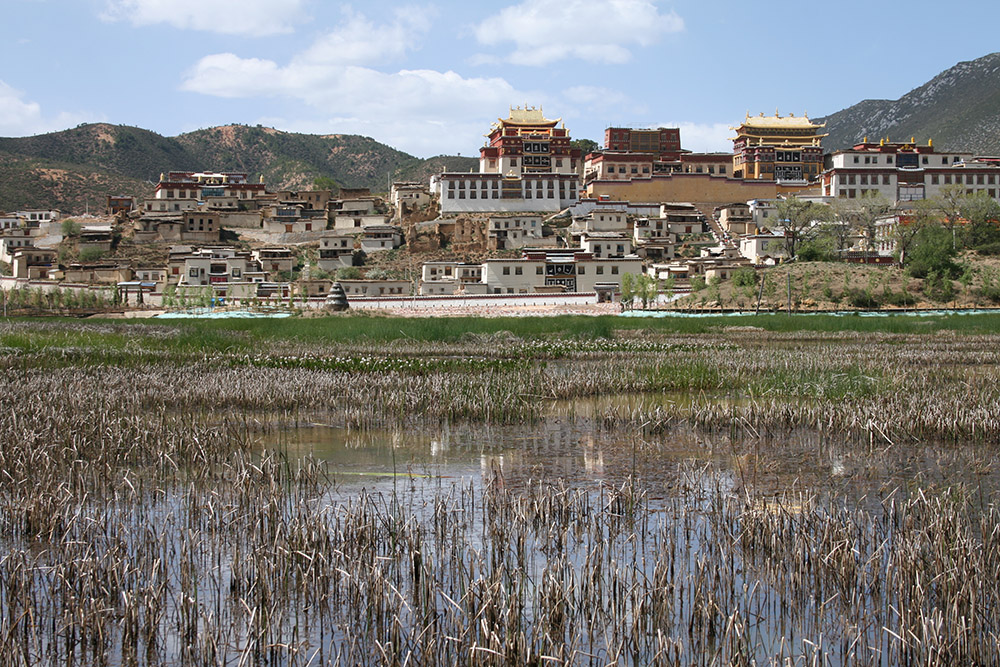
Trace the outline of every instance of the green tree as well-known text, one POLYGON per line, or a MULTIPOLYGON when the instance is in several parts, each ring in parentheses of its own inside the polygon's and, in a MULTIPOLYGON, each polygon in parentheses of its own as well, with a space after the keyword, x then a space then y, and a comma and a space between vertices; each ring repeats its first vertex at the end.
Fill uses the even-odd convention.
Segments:
POLYGON ((64 237, 71 237, 78 236, 81 231, 81 225, 71 218, 68 218, 61 223, 61 232, 64 237))
POLYGON ((836 224, 824 225, 819 229, 814 237, 803 242, 798 249, 797 258, 801 261, 818 261, 829 262, 838 261, 840 257, 838 250, 838 232, 847 226, 836 224))
POLYGON ((914 238, 913 246, 904 265, 912 276, 918 278, 924 278, 933 273, 948 279, 958 277, 961 273, 961 268, 954 261, 957 251, 954 246, 952 232, 942 225, 929 224, 921 227, 916 234, 914 238))
POLYGON ((994 198, 988 196, 985 192, 980 191, 975 194, 966 196, 960 203, 960 211, 965 223, 962 232, 962 240, 965 247, 977 250, 987 250, 987 254, 997 254, 1000 250, 1000 206, 994 198))
POLYGON ((670 301, 673 297, 675 293, 676 282, 673 277, 669 277, 661 282, 661 291, 667 301, 670 301))
POLYGON ((650 303, 657 300, 659 293, 659 287, 658 280, 650 275, 638 275, 637 284, 637 296, 641 299, 643 308, 647 308, 650 303))
POLYGON ((354 280, 362 278, 360 268, 352 266, 350 267, 342 267, 337 270, 336 274, 337 280, 354 280))
POLYGON ((584 138, 571 140, 570 145, 571 148, 577 148, 581 150, 582 155, 586 156, 587 154, 595 151, 600 148, 598 142, 584 138))
POLYGON ((630 273, 627 273, 622 276, 620 287, 621 297, 621 302, 625 308, 631 309, 637 293, 636 286, 636 276, 630 273))
POLYGON ((834 216, 840 225, 833 236, 836 240, 836 250, 845 250, 849 245, 849 240, 852 234, 859 234, 864 241, 866 249, 871 250, 875 249, 876 231, 876 222, 890 213, 893 208, 893 204, 879 192, 873 191, 854 199, 836 199, 832 205, 834 216))
POLYGON ((79 262, 84 263, 95 262, 103 258, 105 253, 102 249, 95 247, 88 247, 80 251, 79 256, 79 262))
POLYGON ((758 277, 756 272, 753 268, 745 267, 736 270, 732 275, 732 279, 734 286, 741 287, 752 287, 756 285, 758 281, 758 277))
POLYGON ((800 199, 794 196, 778 201, 777 206, 777 215, 784 232, 784 244, 786 253, 789 259, 795 259, 798 248, 800 244, 812 238, 818 232, 818 224, 826 221, 830 218, 831 212, 829 207, 800 199))

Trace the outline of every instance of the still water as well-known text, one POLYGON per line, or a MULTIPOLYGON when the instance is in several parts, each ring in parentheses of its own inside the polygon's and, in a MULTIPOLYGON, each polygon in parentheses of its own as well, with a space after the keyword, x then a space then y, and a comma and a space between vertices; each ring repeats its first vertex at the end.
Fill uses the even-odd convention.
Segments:
POLYGON ((542 419, 531 425, 487 426, 445 422, 406 429, 347 429, 318 419, 270 432, 260 438, 259 447, 285 451, 291 461, 308 456, 322 460, 341 492, 399 489, 400 480, 423 486, 480 486, 484 481, 518 487, 541 481, 577 487, 619 486, 632 482, 652 498, 669 498, 691 478, 692 471, 712 475, 729 492, 774 495, 793 493, 879 498, 892 493, 960 486, 987 492, 1000 488, 1000 469, 993 446, 931 442, 893 443, 878 437, 856 438, 799 430, 762 434, 726 429, 714 431, 678 424, 665 430, 621 429, 605 425, 601 416, 611 411, 645 411, 667 402, 689 400, 679 395, 629 395, 549 404, 542 419))

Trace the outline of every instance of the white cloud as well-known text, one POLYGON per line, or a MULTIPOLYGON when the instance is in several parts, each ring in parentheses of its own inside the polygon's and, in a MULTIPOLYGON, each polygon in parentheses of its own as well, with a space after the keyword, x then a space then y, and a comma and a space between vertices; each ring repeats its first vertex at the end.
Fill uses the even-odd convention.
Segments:
POLYGON ((603 87, 584 85, 571 87, 563 91, 563 96, 574 105, 583 106, 596 110, 602 110, 619 107, 630 103, 629 97, 618 91, 603 87))
POLYGON ((683 31, 684 20, 672 11, 662 15, 652 0, 523 0, 520 4, 507 7, 475 27, 475 35, 480 43, 487 46, 498 46, 511 41, 516 47, 505 59, 520 65, 545 65, 561 59, 574 58, 594 63, 620 64, 630 60, 632 47, 646 47, 655 43, 665 34, 683 31))
POLYGON ((482 135, 491 121, 515 101, 532 97, 517 91, 503 78, 466 78, 454 72, 417 69, 383 72, 370 67, 414 48, 414 40, 430 28, 426 15, 403 11, 386 25, 375 25, 359 15, 349 14, 348 26, 328 34, 283 65, 270 60, 240 57, 229 52, 202 57, 184 77, 182 90, 219 97, 234 98, 274 97, 300 101, 312 109, 305 114, 313 120, 284 122, 281 127, 300 131, 362 133, 416 154, 451 152, 474 153, 482 144, 482 135), (386 38, 397 43, 387 52, 370 48, 368 43, 386 38))
POLYGON ((727 123, 702 124, 689 122, 669 122, 657 124, 652 127, 680 128, 682 148, 696 152, 731 152, 733 148, 731 138, 734 134, 727 123))
POLYGON ((237 35, 262 36, 291 32, 293 25, 302 18, 303 0, 106 0, 106 7, 100 18, 106 21, 127 21, 136 26, 146 26, 164 23, 179 29, 186 29, 237 35))
POLYGON ((324 65, 339 64, 373 65, 386 63, 399 59, 416 46, 415 42, 430 30, 429 10, 411 7, 396 9, 392 23, 377 26, 360 14, 348 8, 344 10, 345 20, 341 26, 318 40, 305 52, 296 57, 296 61, 302 64, 324 65))
POLYGON ((53 117, 47 117, 43 115, 41 106, 36 102, 26 101, 22 92, 16 90, 4 82, 0 80, 0 136, 25 136, 65 129, 76 125, 86 120, 82 115, 63 112, 53 117))

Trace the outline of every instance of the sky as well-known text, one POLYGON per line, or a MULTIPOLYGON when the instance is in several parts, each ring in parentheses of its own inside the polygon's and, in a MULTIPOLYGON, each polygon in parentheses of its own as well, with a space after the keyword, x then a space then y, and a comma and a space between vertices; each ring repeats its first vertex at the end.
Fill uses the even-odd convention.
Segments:
POLYGON ((314 134, 362 134, 419 157, 447 154, 477 155, 491 124, 512 106, 540 106, 548 118, 561 118, 573 137, 602 141, 606 126, 680 127, 683 148, 698 151, 731 151, 730 128, 750 113, 827 115, 868 98, 895 99, 959 62, 1000 50, 995 37, 1000 5, 996 0, 787 2, 711 0, 519 0, 418 2, 302 0, 0 0, 6 41, 0 61, 0 136, 26 136, 97 122, 136 126, 170 136, 203 128, 239 123, 314 134))

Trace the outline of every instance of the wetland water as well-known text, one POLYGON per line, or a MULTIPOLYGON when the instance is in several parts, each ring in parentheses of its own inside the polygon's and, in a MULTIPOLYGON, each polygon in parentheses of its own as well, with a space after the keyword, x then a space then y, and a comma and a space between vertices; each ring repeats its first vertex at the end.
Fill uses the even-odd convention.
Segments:
POLYGON ((293 462, 307 456, 322 461, 335 485, 350 493, 362 489, 391 490, 402 478, 423 486, 481 486, 496 482, 520 487, 538 481, 580 488, 632 484, 653 498, 667 498, 694 469, 729 481, 729 489, 771 497, 792 492, 825 496, 869 497, 873 502, 901 490, 956 487, 974 489, 990 495, 1000 487, 1000 473, 994 464, 998 448, 980 443, 915 442, 895 443, 876 433, 860 445, 843 434, 827 434, 806 428, 764 434, 740 428, 717 431, 678 424, 664 432, 650 432, 642 424, 619 428, 602 424, 601 416, 619 410, 645 412, 666 405, 689 403, 695 398, 681 393, 613 396, 547 403, 540 421, 527 425, 492 425, 444 422, 405 429, 391 428, 349 429, 317 420, 278 428, 258 438, 256 448, 281 451, 293 462))
POLYGON ((693 338, 526 341, 513 336, 452 342, 308 347, 294 340, 253 347, 231 334, 209 353, 202 338, 191 353, 177 342, 175 329, 25 323, 5 332, 0 357, 8 365, 0 414, 0 664, 398 665, 409 664, 713 665, 718 664, 994 664, 1000 651, 1000 515, 997 504, 1000 397, 999 337, 990 335, 772 334, 743 327, 693 338), (128 340, 125 354, 104 342, 115 335, 128 340))

